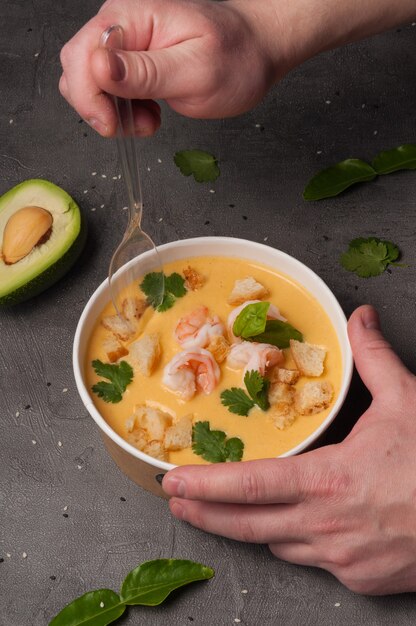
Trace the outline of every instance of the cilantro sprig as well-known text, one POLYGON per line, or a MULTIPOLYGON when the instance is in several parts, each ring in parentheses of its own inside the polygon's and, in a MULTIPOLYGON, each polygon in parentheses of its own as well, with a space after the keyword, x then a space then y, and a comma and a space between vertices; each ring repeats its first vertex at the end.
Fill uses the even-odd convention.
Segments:
POLYGON ((267 316, 270 306, 270 302, 260 302, 246 305, 239 314, 233 324, 233 331, 234 335, 248 341, 252 341, 262 343, 268 343, 281 349, 289 347, 291 338, 299 341, 303 341, 303 336, 299 331, 287 322, 280 320, 268 320, 267 316))
POLYGON ((95 393, 107 403, 117 403, 121 401, 124 392, 133 379, 133 369, 126 361, 122 361, 118 364, 106 364, 97 359, 92 361, 92 365, 96 374, 110 381, 111 382, 100 381, 92 386, 92 391, 95 393))
POLYGON ((241 461, 244 449, 244 443, 240 438, 236 437, 227 439, 225 432, 217 430, 211 430, 210 425, 208 421, 199 421, 194 424, 192 430, 192 448, 193 452, 211 463, 216 463, 230 461, 241 461))
POLYGON ((265 412, 270 406, 268 399, 268 393, 270 381, 260 375, 258 371, 252 370, 247 372, 244 377, 244 381, 248 394, 243 389, 235 387, 223 391, 220 396, 222 404, 227 407, 230 412, 243 416, 248 416, 249 411, 256 405, 265 412))
POLYGON ((358 238, 351 241, 348 250, 341 255, 340 260, 341 265, 347 270, 353 272, 360 277, 366 278, 380 275, 386 270, 389 265, 400 265, 394 262, 399 258, 400 254, 399 248, 393 243, 389 241, 380 239, 373 237, 368 238, 358 238))
POLYGON ((183 150, 175 153, 174 158, 175 163, 185 177, 192 175, 197 182, 212 182, 216 180, 220 174, 217 158, 208 152, 198 150, 183 150))
POLYGON ((146 296, 149 304, 156 310, 160 312, 164 312, 173 306, 177 298, 183 297, 187 292, 185 285, 185 279, 179 274, 175 272, 167 276, 162 272, 152 272, 145 275, 140 285, 141 289, 146 296))

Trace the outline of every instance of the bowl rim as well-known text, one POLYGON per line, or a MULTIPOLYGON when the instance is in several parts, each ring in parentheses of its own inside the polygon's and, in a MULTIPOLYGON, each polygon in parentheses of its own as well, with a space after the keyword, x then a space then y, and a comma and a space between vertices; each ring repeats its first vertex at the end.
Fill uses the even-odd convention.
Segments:
MULTIPOLYGON (((185 246, 220 243, 234 245, 248 245, 263 250, 271 251, 299 267, 319 284, 320 289, 329 297, 336 312, 345 326, 345 360, 339 393, 331 411, 319 426, 309 436, 294 447, 275 458, 283 458, 296 455, 306 449, 320 437, 336 417, 344 402, 350 386, 353 370, 353 357, 347 333, 347 319, 335 295, 319 275, 297 258, 281 250, 262 243, 235 237, 223 236, 204 236, 190 238, 169 242, 158 246, 159 252, 169 251, 173 248, 181 248, 185 246)), ((84 325, 95 302, 108 287, 108 277, 93 292, 83 310, 78 322, 74 338, 72 358, 74 376, 78 392, 86 409, 95 422, 105 434, 125 451, 140 460, 161 470, 168 471, 178 466, 171 463, 154 458, 142 452, 130 444, 111 428, 95 406, 83 378, 83 365, 80 361, 81 337, 84 325)), ((316 299, 318 298, 300 281, 293 278, 316 299)), ((271 268, 270 264, 259 259, 259 262, 271 268)), ((245 258, 239 254, 238 258, 245 258)), ((339 342, 339 334, 336 330, 339 342)))

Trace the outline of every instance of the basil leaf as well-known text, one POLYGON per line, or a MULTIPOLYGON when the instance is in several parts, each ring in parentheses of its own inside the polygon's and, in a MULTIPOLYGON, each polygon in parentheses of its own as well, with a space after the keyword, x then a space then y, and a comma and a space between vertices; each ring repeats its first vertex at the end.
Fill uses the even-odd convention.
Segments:
POLYGON ((266 324, 268 310, 270 306, 270 302, 260 302, 258 303, 250 304, 243 308, 237 317, 233 325, 233 332, 235 336, 246 339, 264 332, 266 324))
POLYGON ((372 164, 375 171, 379 174, 387 174, 399 170, 407 170, 416 169, 416 145, 412 144, 405 144, 387 151, 382 151, 373 159, 372 164))
POLYGON ((122 584, 121 595, 122 601, 129 605, 139 605, 154 606, 160 604, 174 590, 195 581, 209 579, 214 575, 214 571, 209 567, 188 560, 170 559, 158 559, 143 563, 129 573, 122 584))
POLYGON ((281 349, 289 347, 290 343, 290 339, 295 339, 299 341, 303 341, 303 336, 301 332, 288 323, 280 320, 267 320, 266 323, 264 332, 254 337, 248 339, 249 341, 253 341, 261 343, 267 343, 275 346, 281 349))
POLYGON ((378 175, 374 168, 367 163, 359 159, 347 159, 320 172, 311 179, 307 185, 303 193, 304 200, 317 200, 337 195, 352 185, 361 182, 373 180, 378 175))
POLYGON ((101 589, 86 593, 72 602, 56 615, 49 624, 49 626, 105 626, 113 622, 121 616, 124 612, 126 607, 117 594, 109 589, 101 589))

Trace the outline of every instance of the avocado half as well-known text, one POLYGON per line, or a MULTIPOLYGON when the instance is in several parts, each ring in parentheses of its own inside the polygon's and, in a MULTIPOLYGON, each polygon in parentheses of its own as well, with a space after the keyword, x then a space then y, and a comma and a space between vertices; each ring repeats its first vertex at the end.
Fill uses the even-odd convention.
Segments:
POLYGON ((86 239, 86 228, 79 207, 64 190, 48 181, 40 179, 32 179, 21 183, 4 194, 0 199, 0 306, 8 306, 19 303, 38 294, 53 284, 67 272, 81 253, 86 239), (49 212, 50 228, 22 258, 5 256, 6 245, 9 250, 18 241, 34 232, 29 215, 25 224, 27 211, 21 211, 28 207, 42 213, 49 212), (29 234, 21 230, 30 225, 29 234), (19 216, 15 215, 20 211, 19 216))

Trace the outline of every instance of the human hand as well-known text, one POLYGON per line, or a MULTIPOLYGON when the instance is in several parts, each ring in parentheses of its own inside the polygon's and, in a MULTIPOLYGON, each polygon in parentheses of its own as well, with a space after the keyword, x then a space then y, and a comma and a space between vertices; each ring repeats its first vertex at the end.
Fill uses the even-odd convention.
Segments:
POLYGON ((295 563, 324 568, 329 571, 351 590, 365 594, 383 594, 416 591, 416 377, 407 370, 380 332, 377 313, 371 306, 362 306, 354 312, 349 321, 348 330, 358 372, 372 395, 372 404, 342 443, 321 448, 295 457, 203 466, 182 466, 168 472, 162 481, 165 492, 172 497, 169 504, 174 516, 206 531, 243 541, 269 544, 272 553, 278 557, 295 563))
POLYGON ((88 22, 63 48, 61 54, 63 72, 60 82, 61 93, 86 121, 104 136, 114 135, 116 128, 116 118, 112 102, 107 93, 136 100, 134 104, 135 128, 138 135, 152 135, 160 124, 160 108, 153 99, 165 99, 172 109, 188 117, 205 118, 233 116, 253 108, 262 98, 272 83, 288 69, 282 46, 279 63, 272 61, 272 54, 268 47, 267 26, 259 24, 240 8, 240 4, 231 0, 221 3, 204 0, 148 0, 141 4, 133 0, 107 0, 97 15, 88 22), (125 47, 129 52, 97 49, 102 31, 112 24, 121 24, 125 34, 125 47))

